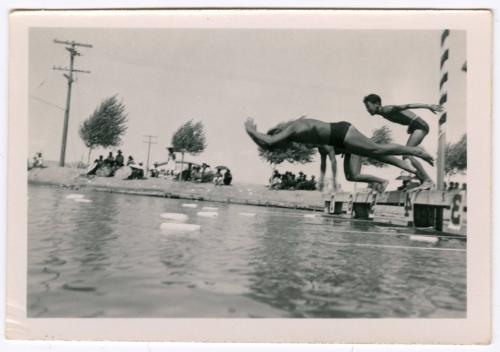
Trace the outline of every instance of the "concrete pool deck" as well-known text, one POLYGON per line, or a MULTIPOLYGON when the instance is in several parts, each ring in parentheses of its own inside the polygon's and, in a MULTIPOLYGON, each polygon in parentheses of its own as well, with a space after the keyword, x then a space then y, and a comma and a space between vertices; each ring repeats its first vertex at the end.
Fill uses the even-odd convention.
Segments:
POLYGON ((324 205, 321 192, 317 191, 305 191, 269 190, 265 185, 247 184, 236 182, 230 186, 215 186, 211 183, 203 183, 181 182, 158 178, 150 178, 142 180, 127 180, 123 179, 129 172, 119 173, 114 177, 97 177, 90 179, 84 175, 85 170, 69 167, 50 166, 46 168, 36 168, 28 171, 28 183, 33 184, 54 186, 75 189, 84 189, 129 194, 205 201, 222 202, 260 206, 267 206, 318 211, 323 211, 324 205))

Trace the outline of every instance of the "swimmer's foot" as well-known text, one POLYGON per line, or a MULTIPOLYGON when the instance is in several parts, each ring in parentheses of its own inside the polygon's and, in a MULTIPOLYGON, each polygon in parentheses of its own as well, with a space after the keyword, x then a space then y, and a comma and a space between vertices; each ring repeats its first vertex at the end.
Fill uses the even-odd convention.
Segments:
POLYGON ((424 181, 423 183, 416 187, 409 190, 410 192, 417 191, 426 190, 430 190, 434 188, 435 188, 435 184, 430 180, 426 180, 428 181, 424 181))
POLYGON ((420 147, 415 147, 417 153, 415 155, 421 158, 427 162, 432 166, 434 166, 434 159, 424 148, 420 147))

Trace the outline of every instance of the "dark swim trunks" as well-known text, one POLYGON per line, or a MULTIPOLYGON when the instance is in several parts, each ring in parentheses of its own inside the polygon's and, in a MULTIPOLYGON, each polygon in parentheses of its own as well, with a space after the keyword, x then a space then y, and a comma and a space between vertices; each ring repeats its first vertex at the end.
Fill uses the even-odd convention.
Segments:
POLYGON ((429 133, 429 126, 422 118, 418 117, 417 117, 413 119, 408 126, 407 132, 408 134, 412 134, 415 130, 423 130, 427 133, 429 133))
POLYGON ((335 123, 330 123, 330 135, 329 144, 336 148, 345 148, 344 143, 345 137, 349 128, 351 125, 350 123, 343 121, 335 123))

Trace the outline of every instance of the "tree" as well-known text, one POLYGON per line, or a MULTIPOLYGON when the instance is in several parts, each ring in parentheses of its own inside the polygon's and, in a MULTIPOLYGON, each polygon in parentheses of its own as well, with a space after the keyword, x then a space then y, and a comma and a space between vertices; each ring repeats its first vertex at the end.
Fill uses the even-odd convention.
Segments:
POLYGON ((121 101, 120 102, 116 95, 104 99, 91 115, 80 125, 79 134, 85 145, 89 148, 88 163, 90 163, 91 150, 99 146, 104 148, 112 146, 117 146, 121 144, 121 138, 127 129, 127 115, 125 112, 125 107, 121 101))
MULTIPOLYGON (((391 143, 392 141, 392 135, 391 131, 386 125, 374 130, 370 139, 374 142, 380 144, 384 144, 391 143)), ((378 167, 383 167, 387 166, 387 164, 377 160, 369 158, 363 158, 363 165, 370 165, 378 167)))
MULTIPOLYGON (((302 164, 307 163, 312 161, 316 151, 315 145, 297 143, 293 142, 267 148, 258 147, 259 156, 264 160, 272 165, 276 165, 282 163, 283 161, 287 161, 291 163, 297 162, 302 164)), ((276 127, 268 131, 268 134, 273 134, 282 130, 290 123, 295 120, 279 123, 276 127)))
POLYGON ((468 135, 464 134, 457 143, 452 144, 450 143, 447 144, 445 150, 445 173, 448 175, 452 175, 458 172, 463 171, 467 169, 467 136, 468 135))
POLYGON ((194 123, 193 120, 189 120, 176 130, 177 131, 173 134, 171 144, 175 151, 181 152, 182 158, 182 163, 184 160, 184 152, 192 155, 197 155, 204 151, 206 147, 206 139, 204 131, 202 122, 198 122, 194 123))

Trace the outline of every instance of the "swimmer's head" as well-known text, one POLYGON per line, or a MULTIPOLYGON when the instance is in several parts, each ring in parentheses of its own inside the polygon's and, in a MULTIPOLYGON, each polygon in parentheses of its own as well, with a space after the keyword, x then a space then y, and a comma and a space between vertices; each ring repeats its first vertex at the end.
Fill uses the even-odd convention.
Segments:
POLYGON ((378 107, 380 107, 382 103, 381 102, 381 97, 376 94, 370 94, 366 96, 365 96, 363 100, 363 101, 368 112, 372 115, 376 114, 378 107))

